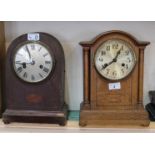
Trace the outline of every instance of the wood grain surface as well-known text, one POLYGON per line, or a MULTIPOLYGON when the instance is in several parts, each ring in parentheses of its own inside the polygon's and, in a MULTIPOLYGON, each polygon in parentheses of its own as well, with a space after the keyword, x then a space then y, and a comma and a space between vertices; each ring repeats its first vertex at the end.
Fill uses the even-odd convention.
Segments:
POLYGON ((84 58, 83 56, 84 66, 84 100, 82 104, 81 103, 80 124, 82 126, 93 124, 97 125, 99 124, 106 125, 129 124, 136 125, 136 124, 140 125, 145 126, 149 125, 149 120, 148 115, 143 106, 143 77, 144 55, 144 50, 147 45, 149 45, 149 42, 145 42, 139 41, 136 38, 125 32, 119 31, 114 30, 100 35, 90 41, 84 42, 79 43, 83 48, 84 58), (101 45, 104 42, 111 39, 116 39, 123 40, 131 46, 135 53, 137 61, 135 66, 132 72, 125 78, 121 80, 117 81, 111 81, 104 78, 98 73, 95 67, 94 62, 94 57, 97 50, 101 45), (113 82, 120 82, 122 88, 118 90, 108 90, 108 84, 113 82))
POLYGON ((26 121, 35 122, 47 122, 52 123, 52 120, 57 123, 61 125, 66 123, 67 116, 67 106, 64 102, 64 83, 65 65, 64 52, 62 47, 60 43, 56 38, 49 34, 41 32, 38 32, 40 36, 40 40, 39 41, 47 46, 52 57, 54 61, 54 67, 52 71, 46 79, 40 82, 34 84, 28 83, 18 78, 13 68, 13 64, 14 56, 16 52, 17 48, 28 42, 27 38, 27 34, 22 35, 15 39, 10 45, 7 51, 7 54, 5 66, 5 71, 4 92, 5 104, 4 106, 5 110, 3 114, 3 120, 5 123, 9 123, 12 121, 19 121, 28 122, 26 121), (63 115, 63 118, 58 116, 59 114, 63 115))

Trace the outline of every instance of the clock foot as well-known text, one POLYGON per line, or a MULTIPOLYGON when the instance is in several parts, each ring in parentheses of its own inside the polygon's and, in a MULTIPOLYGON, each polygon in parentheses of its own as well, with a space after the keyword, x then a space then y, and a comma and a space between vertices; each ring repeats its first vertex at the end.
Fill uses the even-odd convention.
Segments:
POLYGON ((3 119, 3 123, 6 124, 10 124, 10 120, 8 119, 3 119))
POLYGON ((144 127, 148 127, 149 125, 149 123, 145 122, 147 123, 142 123, 141 126, 144 127))
POLYGON ((60 122, 59 125, 61 126, 65 126, 66 125, 66 121, 62 122, 60 122))
POLYGON ((87 126, 87 125, 86 121, 80 121, 79 124, 82 128, 83 127, 87 126))

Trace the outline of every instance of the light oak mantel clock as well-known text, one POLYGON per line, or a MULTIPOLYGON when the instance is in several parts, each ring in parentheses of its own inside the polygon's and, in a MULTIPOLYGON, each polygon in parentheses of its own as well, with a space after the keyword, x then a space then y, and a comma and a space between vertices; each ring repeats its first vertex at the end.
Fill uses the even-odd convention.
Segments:
POLYGON ((64 52, 62 47, 58 40, 50 34, 39 32, 35 33, 30 33, 22 35, 17 38, 12 42, 7 51, 6 61, 5 66, 5 84, 4 88, 5 94, 5 110, 3 114, 3 119, 4 123, 9 123, 13 121, 28 122, 51 123, 56 123, 62 125, 66 125, 67 115, 67 106, 64 102, 64 81, 65 67, 64 52))
POLYGON ((81 104, 80 116, 80 120, 79 124, 82 126, 91 125, 134 125, 149 126, 149 121, 148 114, 145 110, 143 106, 143 78, 144 56, 144 50, 147 45, 149 45, 149 42, 143 42, 139 41, 131 35, 125 32, 115 30, 99 35, 94 39, 90 41, 86 42, 81 42, 80 44, 83 48, 84 79, 84 100, 81 104))

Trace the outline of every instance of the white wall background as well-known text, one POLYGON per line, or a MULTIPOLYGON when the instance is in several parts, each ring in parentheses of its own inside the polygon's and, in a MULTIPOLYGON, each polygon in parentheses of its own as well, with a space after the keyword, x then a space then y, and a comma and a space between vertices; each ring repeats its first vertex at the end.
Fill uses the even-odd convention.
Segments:
POLYGON ((133 35, 138 39, 144 41, 150 41, 151 45, 147 47, 145 51, 144 82, 144 104, 147 104, 149 102, 148 93, 149 90, 155 90, 155 22, 5 22, 6 40, 7 47, 11 41, 23 33, 40 31, 41 32, 46 32, 51 34, 55 36, 61 43, 64 49, 66 62, 66 72, 65 99, 66 103, 68 103, 71 110, 79 110, 81 101, 83 100, 83 78, 82 53, 82 49, 79 44, 80 41, 85 41, 90 40, 97 35, 103 32, 111 30, 122 30, 127 32, 133 35))

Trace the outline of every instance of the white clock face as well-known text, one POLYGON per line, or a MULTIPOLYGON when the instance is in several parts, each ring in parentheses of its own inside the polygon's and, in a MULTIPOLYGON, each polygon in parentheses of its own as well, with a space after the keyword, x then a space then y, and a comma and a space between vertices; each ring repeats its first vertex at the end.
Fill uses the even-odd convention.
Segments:
POLYGON ((101 75, 106 78, 112 80, 119 80, 124 78, 130 74, 130 73, 133 69, 136 63, 136 58, 135 54, 133 50, 129 44, 122 40, 113 39, 105 42, 97 49, 95 56, 95 64, 96 68, 101 75))
POLYGON ((35 42, 31 42, 33 43, 27 43, 23 45, 16 51, 13 62, 14 64, 14 70, 18 77, 27 82, 34 83, 42 81, 46 78, 48 77, 48 76, 51 72, 53 68, 53 59, 50 53, 49 52, 48 48, 47 48, 42 44, 35 42))

